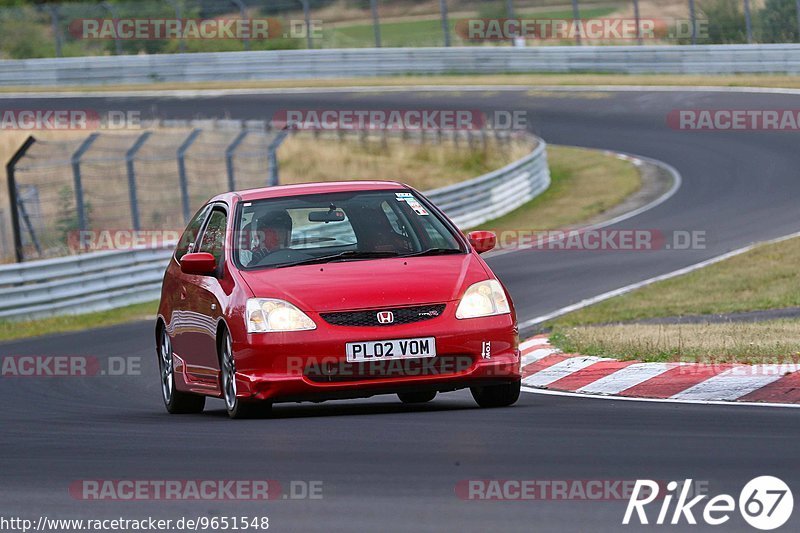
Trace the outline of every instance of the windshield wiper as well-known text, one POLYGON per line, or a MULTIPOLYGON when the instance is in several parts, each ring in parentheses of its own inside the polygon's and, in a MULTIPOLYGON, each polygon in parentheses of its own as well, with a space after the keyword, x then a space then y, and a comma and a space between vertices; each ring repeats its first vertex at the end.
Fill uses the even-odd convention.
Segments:
POLYGON ((402 255, 401 257, 427 256, 438 255, 456 254, 460 254, 464 253, 461 249, 443 248, 435 248, 430 248, 417 252, 402 255))
POLYGON ((398 257, 399 253, 392 251, 378 251, 368 252, 353 250, 349 250, 340 253, 324 256, 305 259, 288 263, 276 265, 275 269, 294 266, 332 262, 341 260, 358 259, 366 259, 390 257, 398 257))

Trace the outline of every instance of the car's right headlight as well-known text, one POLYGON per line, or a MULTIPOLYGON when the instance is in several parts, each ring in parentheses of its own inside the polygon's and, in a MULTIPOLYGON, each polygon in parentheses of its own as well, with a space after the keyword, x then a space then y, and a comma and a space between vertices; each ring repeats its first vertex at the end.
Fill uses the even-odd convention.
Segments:
POLYGON ((316 328, 316 324, 304 313, 291 303, 279 299, 259 298, 253 298, 247 300, 246 311, 247 333, 258 333, 312 330, 316 328))
POLYGON ((510 306, 504 290, 497 280, 486 280, 471 285, 466 291, 460 302, 456 311, 456 319, 462 319, 498 315, 510 313, 510 306))

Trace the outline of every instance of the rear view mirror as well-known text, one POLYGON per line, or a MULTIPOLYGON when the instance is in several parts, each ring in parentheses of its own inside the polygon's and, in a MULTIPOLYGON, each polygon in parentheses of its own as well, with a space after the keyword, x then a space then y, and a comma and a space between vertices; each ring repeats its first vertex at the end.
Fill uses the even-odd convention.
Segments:
POLYGON ((496 237, 495 233, 488 231, 473 231, 468 234, 468 240, 475 250, 480 254, 492 250, 496 245, 496 237))
POLYGON ((322 222, 326 223, 333 222, 339 222, 344 221, 345 215, 343 211, 339 210, 328 210, 324 211, 313 211, 309 212, 308 217, 309 222, 322 222))
POLYGON ((216 268, 216 260, 212 254, 205 252, 200 252, 196 253, 191 253, 184 255, 180 261, 181 271, 186 274, 195 275, 214 275, 216 268))

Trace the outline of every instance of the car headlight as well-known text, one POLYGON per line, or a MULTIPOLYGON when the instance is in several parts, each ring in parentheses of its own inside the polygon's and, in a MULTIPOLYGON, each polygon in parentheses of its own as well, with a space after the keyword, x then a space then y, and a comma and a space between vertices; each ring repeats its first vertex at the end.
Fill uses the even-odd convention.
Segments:
POLYGON ((469 287, 462 298, 458 306, 456 313, 456 319, 462 319, 498 315, 510 313, 510 307, 505 292, 500 284, 497 280, 486 280, 474 284, 469 287))
POLYGON ((316 328, 315 323, 304 313, 290 303, 283 300, 277 299, 254 298, 247 301, 246 309, 247 333, 258 333, 312 330, 316 328))

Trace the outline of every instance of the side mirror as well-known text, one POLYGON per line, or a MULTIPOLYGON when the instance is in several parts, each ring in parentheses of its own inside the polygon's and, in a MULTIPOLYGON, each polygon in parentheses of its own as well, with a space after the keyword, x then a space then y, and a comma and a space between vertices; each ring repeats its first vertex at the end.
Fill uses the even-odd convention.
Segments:
POLYGON ((468 239, 473 248, 480 254, 495 249, 497 238, 495 233, 488 231, 473 231, 468 234, 468 239))
POLYGON ((196 253, 190 253, 183 256, 180 262, 181 271, 186 274, 195 275, 213 275, 216 270, 216 260, 212 254, 205 252, 200 252, 196 253))

